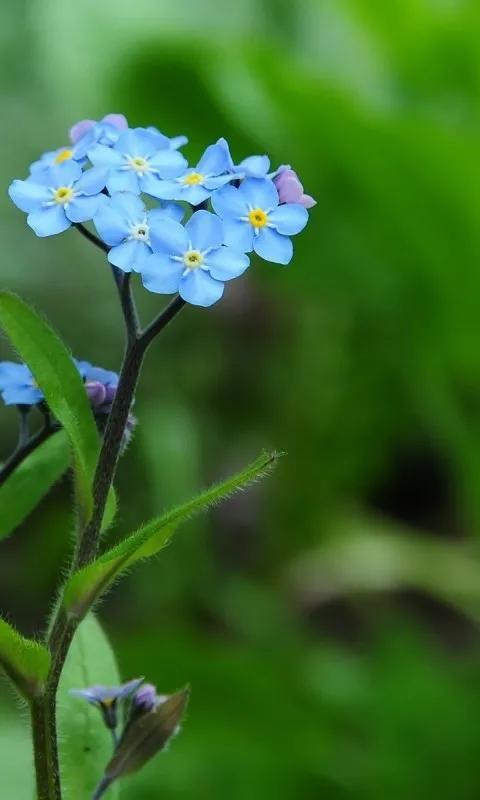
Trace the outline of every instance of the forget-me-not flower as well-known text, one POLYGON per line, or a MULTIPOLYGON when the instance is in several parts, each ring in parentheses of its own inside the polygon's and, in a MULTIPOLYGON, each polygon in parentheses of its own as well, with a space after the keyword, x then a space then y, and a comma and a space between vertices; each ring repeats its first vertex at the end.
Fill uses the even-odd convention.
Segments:
POLYGON ((156 293, 173 293, 178 292, 185 301, 198 306, 209 306, 219 300, 224 290, 224 282, 239 276, 249 267, 249 258, 245 254, 224 245, 224 232, 222 222, 216 215, 202 209, 195 212, 184 226, 174 220, 151 230, 151 242, 154 253, 145 260, 142 269, 142 278, 145 288, 156 293))
POLYGON ((172 180, 166 180, 159 182, 154 193, 155 197, 168 200, 186 201, 195 207, 210 197, 214 191, 223 186, 235 177, 230 174, 225 174, 228 168, 228 159, 225 149, 217 143, 206 148, 200 160, 196 166, 183 171, 179 176, 172 180))
POLYGON ((39 403, 44 399, 44 395, 38 387, 30 370, 25 364, 4 361, 0 363, 0 390, 3 400, 6 405, 35 405, 39 403))
POLYGON ((77 162, 69 161, 31 176, 26 180, 14 180, 9 188, 9 195, 17 207, 28 214, 27 222, 37 235, 41 237, 57 234, 66 230, 74 223, 84 222, 93 218, 106 197, 101 193, 105 185, 108 172, 101 169, 90 169, 82 173, 82 168, 77 162))
POLYGON ((107 687, 98 685, 83 689, 72 689, 68 691, 70 695, 84 699, 89 703, 97 707, 101 712, 105 723, 108 728, 113 729, 117 727, 118 723, 118 703, 132 696, 138 689, 145 680, 142 678, 130 681, 119 686, 107 687))
POLYGON ((273 178, 284 170, 290 168, 286 165, 281 166, 276 170, 270 173, 270 158, 266 155, 253 155, 245 158, 237 165, 235 165, 232 157, 228 143, 225 138, 221 137, 217 142, 224 150, 226 154, 228 166, 227 167, 228 171, 233 173, 239 178, 247 177, 266 178, 273 178))
POLYGON ((56 150, 43 153, 39 159, 31 164, 30 169, 30 174, 33 175, 44 172, 49 168, 60 165, 71 160, 78 162, 82 167, 87 161, 86 155, 87 149, 80 143, 78 144, 61 147, 56 150))
POLYGON ((155 209, 148 210, 138 195, 127 192, 118 192, 105 202, 93 220, 96 228, 100 236, 111 248, 108 254, 108 261, 125 272, 139 271, 146 256, 152 253, 150 238, 150 232, 153 227, 160 225, 169 217, 179 221, 183 218, 184 210, 178 203, 169 203, 155 209))
POLYGON ((170 179, 180 175, 185 169, 187 163, 184 157, 177 151, 168 147, 161 149, 158 135, 145 129, 139 128, 124 131, 112 147, 98 144, 88 151, 88 157, 94 165, 108 169, 107 187, 109 192, 127 191, 136 194, 144 193, 156 196, 162 178, 170 179))
POLYGON ((293 246, 290 236, 299 233, 307 224, 308 214, 305 208, 297 203, 280 205, 278 192, 273 182, 268 179, 246 178, 238 188, 226 186, 212 197, 212 204, 215 211, 223 220, 225 232, 225 243, 239 251, 249 252, 253 250, 265 260, 287 265, 293 256, 293 246))
POLYGON ((183 146, 187 144, 189 140, 186 136, 180 135, 173 137, 168 137, 162 133, 159 129, 154 126, 149 126, 145 129, 148 131, 159 137, 160 147, 163 149, 165 146, 171 149, 176 150, 183 146))

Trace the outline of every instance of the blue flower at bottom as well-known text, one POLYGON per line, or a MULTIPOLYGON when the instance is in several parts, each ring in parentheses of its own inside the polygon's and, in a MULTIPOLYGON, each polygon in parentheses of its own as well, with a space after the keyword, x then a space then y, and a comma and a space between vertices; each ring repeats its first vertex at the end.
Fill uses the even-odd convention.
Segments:
POLYGON ((35 405, 43 401, 44 396, 38 387, 30 370, 26 365, 7 361, 0 362, 0 392, 6 405, 35 405))
POLYGON ((221 220, 209 211, 199 210, 192 215, 185 226, 173 220, 169 220, 166 224, 151 231, 151 242, 154 253, 145 260, 142 269, 142 280, 146 289, 156 293, 179 293, 184 300, 194 305, 209 306, 219 300, 224 290, 224 282, 242 275, 249 265, 249 258, 245 254, 224 245, 224 232, 221 220))
POLYGON ((137 195, 127 192, 118 192, 106 201, 93 219, 94 224, 100 236, 111 248, 108 254, 108 261, 125 272, 140 271, 144 259, 152 253, 150 238, 150 233, 153 228, 164 223, 166 219, 171 218, 179 221, 183 218, 184 210, 179 204, 169 203, 155 209, 148 210, 142 201, 137 195))
POLYGON ((93 168, 83 172, 81 166, 76 161, 69 161, 31 176, 26 180, 14 180, 9 188, 9 196, 17 207, 28 214, 27 222, 37 235, 41 237, 52 235, 65 231, 74 223, 84 222, 93 218, 106 197, 101 193, 106 184, 107 171, 93 168))
POLYGON ((293 245, 289 236, 299 233, 308 223, 308 212, 301 204, 295 203, 279 204, 279 195, 274 183, 268 179, 246 178, 238 188, 227 186, 217 192, 212 198, 212 205, 215 211, 222 219, 225 231, 225 243, 242 252, 254 251, 265 260, 281 264, 289 264, 293 254, 293 245))
POLYGON ((136 692, 143 683, 145 679, 141 678, 132 680, 119 686, 109 687, 98 685, 83 689, 72 689, 68 691, 71 696, 78 697, 97 707, 101 712, 105 723, 108 728, 112 729, 116 728, 118 721, 117 707, 120 702, 127 699, 136 692))

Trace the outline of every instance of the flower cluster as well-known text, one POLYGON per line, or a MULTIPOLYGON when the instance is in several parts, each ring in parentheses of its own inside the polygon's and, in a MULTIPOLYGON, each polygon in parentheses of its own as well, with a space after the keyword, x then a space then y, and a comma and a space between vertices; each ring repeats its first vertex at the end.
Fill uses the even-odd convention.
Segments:
POLYGON ((124 115, 110 113, 100 121, 84 120, 72 126, 69 145, 46 153, 32 165, 27 180, 13 180, 8 193, 16 206, 28 214, 27 222, 38 236, 49 236, 91 220, 108 249, 108 261, 122 272, 140 272, 144 287, 151 292, 163 294, 178 293, 187 303, 208 307, 222 297, 225 282, 241 275, 250 265, 249 254, 253 252, 265 260, 280 264, 289 264, 293 254, 292 236, 303 230, 308 220, 308 209, 316 203, 303 189, 296 173, 287 165, 270 172, 270 159, 265 155, 248 156, 236 166, 224 138, 207 147, 196 166, 190 166, 178 149, 189 141, 181 135, 170 139, 155 128, 130 128, 124 115))
MULTIPOLYGON (((0 365, 0 393, 5 405, 12 405, 33 406, 44 402, 44 395, 36 383, 31 371, 25 364, 3 361, 0 365)), ((117 373, 94 366, 87 361, 73 360, 83 380, 87 395, 94 410, 99 413, 108 414, 117 390, 119 379, 117 373)))

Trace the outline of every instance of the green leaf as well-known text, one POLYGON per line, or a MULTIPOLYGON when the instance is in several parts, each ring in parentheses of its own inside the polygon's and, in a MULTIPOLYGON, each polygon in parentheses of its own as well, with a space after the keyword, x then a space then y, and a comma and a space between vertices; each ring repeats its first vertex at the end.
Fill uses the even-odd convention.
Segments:
POLYGON ((68 468, 70 464, 70 451, 64 431, 60 431, 41 445, 23 461, 0 488, 0 540, 8 536, 21 523, 68 468))
POLYGON ((65 587, 64 602, 68 613, 73 617, 81 618, 102 594, 122 572, 140 560, 156 554, 163 548, 181 523, 225 499, 268 473, 278 458, 277 453, 262 453, 256 460, 240 472, 206 490, 196 497, 170 510, 142 527, 119 544, 105 552, 96 560, 73 575, 65 587))
MULTIPOLYGON (((88 687, 96 684, 115 686, 121 683, 114 654, 106 636, 94 615, 89 615, 80 625, 72 643, 60 682, 57 702, 59 733, 61 774, 65 800, 85 800, 91 796, 112 754, 112 745, 111 734, 105 726, 100 711, 83 700, 70 695, 68 690, 88 687)), ((119 796, 115 786, 108 797, 112 800, 119 796)))
POLYGON ((50 653, 44 646, 37 642, 23 637, 10 625, 4 620, 0 618, 0 665, 21 693, 27 698, 40 694, 48 674, 50 663, 50 653))
MULTIPOLYGON (((52 412, 66 431, 73 451, 76 492, 83 524, 90 518, 93 508, 92 481, 99 453, 99 437, 82 380, 69 352, 48 324, 37 315, 25 302, 15 295, 5 291, 0 293, 0 324, 22 359, 30 368, 52 412)), ((112 491, 106 518, 110 522, 114 515, 115 499, 112 491)))

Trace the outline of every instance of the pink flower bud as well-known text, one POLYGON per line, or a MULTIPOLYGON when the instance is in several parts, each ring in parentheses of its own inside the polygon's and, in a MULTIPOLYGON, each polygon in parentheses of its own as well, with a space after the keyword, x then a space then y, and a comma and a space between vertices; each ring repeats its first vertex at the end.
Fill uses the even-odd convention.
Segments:
POLYGON ((281 203, 296 203, 300 204, 306 208, 310 208, 316 205, 316 200, 312 197, 304 193, 303 186, 294 170, 290 169, 284 169, 273 179, 278 192, 281 203))

